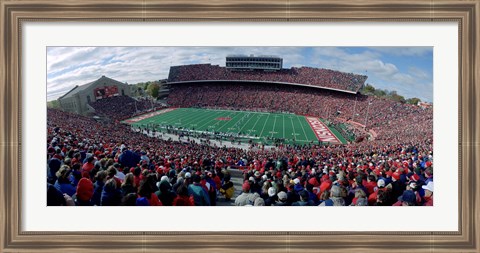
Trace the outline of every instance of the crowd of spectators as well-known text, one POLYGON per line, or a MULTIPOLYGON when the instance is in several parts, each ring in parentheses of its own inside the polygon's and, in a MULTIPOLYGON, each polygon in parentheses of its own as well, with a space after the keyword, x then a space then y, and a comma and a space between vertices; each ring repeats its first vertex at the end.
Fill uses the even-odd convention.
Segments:
POLYGON ((114 120, 123 120, 145 112, 151 110, 156 110, 162 107, 158 104, 149 99, 143 98, 139 98, 135 99, 131 97, 127 96, 114 96, 110 97, 104 98, 88 104, 94 108, 96 113, 114 120))
MULTIPOLYGON (((235 189, 230 173, 232 168, 242 169, 242 193, 233 200, 236 206, 396 206, 433 205, 433 109, 405 104, 386 99, 307 87, 277 84, 258 83, 213 82, 198 84, 173 84, 167 103, 173 107, 204 107, 256 111, 284 112, 314 116, 333 122, 353 122, 351 132, 360 132, 354 125, 364 125, 366 131, 375 131, 375 139, 350 143, 346 145, 282 144, 273 149, 254 148, 246 149, 213 146, 192 140, 186 142, 154 138, 132 130, 129 126, 108 121, 98 122, 91 118, 48 108, 47 123, 47 205, 134 206, 214 206, 219 200, 232 201, 235 189)), ((272 82, 300 83, 346 90, 358 90, 367 77, 328 70, 302 67, 272 72, 234 72, 218 66, 202 64, 171 67, 169 82, 191 80, 256 80, 272 82)), ((150 100, 138 100, 125 96, 100 99, 90 105, 99 113, 115 120, 121 120, 156 107, 150 100)))
POLYGON ((393 144, 398 143, 431 143, 433 136, 433 108, 423 108, 418 106, 397 102, 387 99, 357 94, 357 95, 340 92, 304 87, 296 87, 278 84, 218 83, 208 84, 182 84, 172 85, 171 92, 168 98, 168 105, 175 107, 199 107, 222 108, 238 110, 282 112, 287 112, 302 115, 316 116, 334 122, 357 122, 376 133, 376 141, 393 144))
POLYGON ((333 70, 307 67, 293 67, 290 69, 283 69, 276 71, 264 71, 260 70, 252 71, 234 71, 217 65, 205 64, 194 64, 190 65, 174 66, 170 68, 168 82, 203 81, 254 81, 297 84, 308 85, 319 87, 323 87, 356 92, 362 87, 366 80, 367 76, 341 72, 333 70))
MULTIPOLYGON (((397 138, 386 137, 377 141, 337 145, 282 145, 275 149, 243 149, 211 146, 201 143, 156 139, 131 130, 129 126, 108 122, 97 122, 89 118, 48 108, 47 135, 47 205, 138 205, 175 205, 198 206, 215 205, 218 200, 232 200, 234 188, 228 168, 243 168, 242 194, 235 198, 235 205, 267 205, 281 206, 288 205, 299 206, 318 205, 322 206, 355 205, 433 205, 433 158, 432 143, 428 136, 397 138)), ((396 105, 380 109, 384 111, 406 109, 396 105)), ((377 103, 375 98, 362 98, 362 103, 377 103)), ((412 118, 415 112, 413 108, 408 112, 412 118)), ((401 124, 400 120, 390 124, 401 124)))

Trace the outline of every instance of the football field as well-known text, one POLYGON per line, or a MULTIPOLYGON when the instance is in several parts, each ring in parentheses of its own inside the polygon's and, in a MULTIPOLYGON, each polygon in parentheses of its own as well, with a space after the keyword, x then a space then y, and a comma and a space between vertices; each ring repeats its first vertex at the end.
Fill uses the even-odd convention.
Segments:
POLYGON ((310 143, 327 142, 337 144, 347 142, 335 129, 328 128, 319 118, 283 113, 274 113, 207 109, 185 108, 178 108, 176 109, 168 109, 133 118, 125 121, 127 123, 139 128, 154 128, 160 131, 165 131, 167 127, 195 133, 223 133, 238 136, 238 139, 246 140, 250 139, 257 142, 268 143, 272 143, 272 139, 282 139, 286 143, 296 143, 301 144, 310 143))

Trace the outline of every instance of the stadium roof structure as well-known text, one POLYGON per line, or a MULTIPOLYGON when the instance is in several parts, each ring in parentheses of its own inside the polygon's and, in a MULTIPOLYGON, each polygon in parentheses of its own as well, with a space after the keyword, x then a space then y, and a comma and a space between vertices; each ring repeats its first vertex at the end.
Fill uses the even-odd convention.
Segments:
POLYGON ((87 89, 92 86, 94 86, 98 84, 106 81, 113 82, 119 84, 124 84, 118 81, 107 77, 103 75, 100 78, 94 81, 81 85, 77 85, 65 94, 58 98, 58 99, 62 99, 72 97, 82 91, 87 89))

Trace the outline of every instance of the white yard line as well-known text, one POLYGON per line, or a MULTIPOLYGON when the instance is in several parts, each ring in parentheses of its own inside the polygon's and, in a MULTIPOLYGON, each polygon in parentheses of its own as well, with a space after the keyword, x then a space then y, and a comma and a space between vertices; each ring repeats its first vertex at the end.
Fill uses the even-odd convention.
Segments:
MULTIPOLYGON (((218 131, 223 128, 228 124, 231 123, 235 123, 232 125, 234 125, 241 120, 241 119, 234 122, 233 121, 236 117, 243 115, 239 113, 238 113, 232 117, 230 121, 231 121, 233 122, 224 122, 225 124, 218 129, 215 129, 218 131)), ((227 130, 229 130, 228 128, 227 130)))
POLYGON ((273 135, 275 131, 276 119, 277 121, 278 116, 274 116, 275 120, 274 119, 274 124, 272 128, 272 132, 271 130, 272 133, 271 136, 273 139, 273 135))
MULTIPOLYGON (((243 129, 253 117, 254 116, 251 116, 239 131, 240 133, 243 129)), ((249 114, 248 114, 249 116, 251 115, 249 114)), ((258 120, 257 121, 258 123, 258 120)))
POLYGON ((293 138, 291 139, 296 139, 296 134, 297 134, 295 130, 295 128, 293 122, 293 117, 290 117, 293 130, 293 138))
MULTIPOLYGON (((197 121, 199 122, 195 124, 198 126, 198 123, 202 122, 201 118, 205 116, 201 111, 197 115, 188 118, 188 121, 184 121, 183 125, 186 127, 189 127, 193 122, 197 122, 197 121)), ((195 109, 193 110, 187 110, 187 115, 190 114, 195 113, 195 109)), ((187 117, 181 117, 182 119, 187 117)))
MULTIPOLYGON (((203 127, 208 125, 212 120, 220 115, 220 113, 215 113, 214 117, 206 117, 206 119, 203 120, 199 122, 199 123, 204 121, 205 120, 206 120, 206 123, 202 124, 201 126, 197 128, 199 130, 203 128, 203 127)), ((210 128, 213 125, 209 125, 210 128)), ((217 124, 220 122, 215 123, 217 124)))
POLYGON ((255 130, 255 126, 256 126, 258 122, 261 117, 258 115, 257 114, 257 119, 254 125, 251 129, 251 130, 255 130))
POLYGON ((258 136, 261 137, 262 135, 267 122, 268 122, 268 121, 270 114, 268 114, 267 120, 265 122, 261 132, 258 136))
POLYGON ((302 123, 300 120, 300 117, 297 117, 298 120, 303 130, 305 138, 308 139, 308 137, 302 123))

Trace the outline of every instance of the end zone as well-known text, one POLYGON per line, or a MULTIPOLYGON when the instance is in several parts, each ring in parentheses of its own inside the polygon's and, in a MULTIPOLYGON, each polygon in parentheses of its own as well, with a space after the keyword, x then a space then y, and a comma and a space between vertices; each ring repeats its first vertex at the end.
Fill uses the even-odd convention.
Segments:
POLYGON ((170 112, 175 110, 177 108, 167 108, 169 109, 165 109, 149 113, 145 114, 122 121, 125 123, 129 123, 129 124, 138 122, 145 119, 158 115, 170 112))
POLYGON ((322 142, 329 142, 333 144, 342 144, 340 140, 334 135, 326 125, 317 118, 311 117, 305 117, 310 126, 315 134, 318 140, 322 142))

